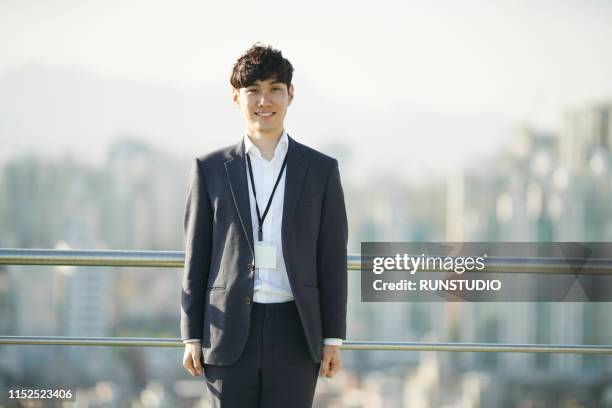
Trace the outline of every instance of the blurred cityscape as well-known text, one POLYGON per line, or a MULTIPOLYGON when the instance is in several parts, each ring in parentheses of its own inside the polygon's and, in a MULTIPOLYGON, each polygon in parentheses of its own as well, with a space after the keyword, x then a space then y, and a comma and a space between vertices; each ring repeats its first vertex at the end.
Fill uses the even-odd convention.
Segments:
MULTIPOLYGON (((550 133, 524 126, 518 128, 509 146, 488 157, 421 186, 406 184, 400 162, 396 176, 375 173, 359 184, 344 176, 360 165, 348 144, 337 147, 350 222, 349 253, 358 253, 361 241, 612 241, 612 103, 569 109, 561 119, 560 132, 550 133)), ((182 221, 190 157, 180 157, 135 135, 124 135, 110 144, 100 165, 76 159, 69 155, 51 158, 27 153, 2 158, 0 169, 0 247, 17 248, 183 250, 182 221)), ((612 406, 612 357, 553 354, 501 353, 456 353, 343 351, 345 369, 334 379, 318 379, 316 407, 589 407, 612 406)), ((0 332, 6 335, 133 337, 179 338, 180 269, 0 266, 0 332)), ((588 344, 612 344, 611 307, 604 303, 360 303, 359 272, 349 272, 349 340, 588 344)), ((71 386, 79 388, 79 407, 123 406, 138 407, 204 407, 208 404, 203 378, 192 378, 182 367, 183 349, 145 349, 133 347, 81 347, 1 346, 0 351, 0 384, 71 386)))

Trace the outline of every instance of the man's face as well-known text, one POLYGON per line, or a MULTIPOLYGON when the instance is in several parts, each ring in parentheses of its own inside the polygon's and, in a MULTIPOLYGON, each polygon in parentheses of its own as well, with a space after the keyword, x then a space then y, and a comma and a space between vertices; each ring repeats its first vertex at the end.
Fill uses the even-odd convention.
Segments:
POLYGON ((249 134, 253 132, 258 132, 264 134, 276 135, 281 133, 283 129, 283 123, 287 110, 293 99, 293 84, 288 89, 285 83, 277 82, 275 77, 262 81, 258 80, 252 85, 238 89, 233 89, 233 100, 242 111, 245 117, 249 134))

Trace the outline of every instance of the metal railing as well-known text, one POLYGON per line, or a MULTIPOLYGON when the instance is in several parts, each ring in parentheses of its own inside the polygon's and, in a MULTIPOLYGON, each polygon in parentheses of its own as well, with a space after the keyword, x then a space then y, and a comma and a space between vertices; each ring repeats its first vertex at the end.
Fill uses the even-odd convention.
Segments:
MULTIPOLYGON (((184 266, 184 251, 146 251, 124 250, 62 250, 40 249, 14 249, 0 248, 0 265, 41 265, 64 266, 104 266, 133 267, 173 267, 180 268, 184 266)), ((574 266, 579 266, 582 274, 605 275, 612 275, 612 259, 583 259, 533 258, 520 258, 488 257, 486 265, 486 269, 482 271, 472 270, 471 273, 529 273, 552 274, 576 274, 574 266)), ((360 254, 349 254, 347 258, 347 270, 362 270, 362 260, 360 254)), ((445 270, 430 268, 430 272, 447 272, 445 270)))
MULTIPOLYGON (((184 251, 73 250, 25 249, 0 249, 0 265, 30 265, 132 267, 174 267, 179 268, 184 266, 184 251)), ((368 341, 356 341, 346 340, 341 347, 347 350, 387 350, 420 351, 485 352, 555 353, 590 354, 612 354, 612 346, 604 345, 521 344, 491 343, 398 342, 368 341)), ((107 346, 172 347, 184 347, 182 340, 174 338, 140 338, 17 336, 0 336, 0 344, 27 345, 107 346)), ((543 258, 488 258, 486 272, 491 273, 574 273, 570 267, 572 260, 563 260, 543 258)), ((612 260, 600 260, 587 261, 582 267, 582 273, 612 275, 612 260)), ((347 269, 352 270, 361 270, 361 256, 357 254, 350 254, 347 260, 347 269)))

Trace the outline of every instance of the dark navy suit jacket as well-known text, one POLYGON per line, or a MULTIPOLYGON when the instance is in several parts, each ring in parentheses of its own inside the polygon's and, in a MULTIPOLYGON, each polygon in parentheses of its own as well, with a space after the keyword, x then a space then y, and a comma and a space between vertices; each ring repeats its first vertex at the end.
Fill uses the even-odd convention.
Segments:
MULTIPOLYGON (((244 141, 194 159, 190 175, 184 217, 185 247, 185 263, 182 284, 180 329, 182 339, 201 339, 205 364, 229 365, 237 361, 246 343, 249 331, 254 282, 254 242, 248 190, 244 141)), ((348 231, 346 209, 337 160, 304 145, 289 137, 282 225, 282 248, 289 281, 306 337, 310 353, 315 364, 321 361, 323 338, 346 338, 347 272, 347 251, 348 231)))

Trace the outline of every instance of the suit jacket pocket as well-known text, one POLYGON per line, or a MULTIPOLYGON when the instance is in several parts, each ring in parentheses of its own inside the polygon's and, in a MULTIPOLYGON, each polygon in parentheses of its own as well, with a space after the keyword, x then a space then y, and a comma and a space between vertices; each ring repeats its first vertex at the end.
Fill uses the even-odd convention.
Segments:
POLYGON ((207 288, 207 292, 208 302, 211 305, 220 305, 225 303, 226 299, 226 286, 212 286, 207 288))

